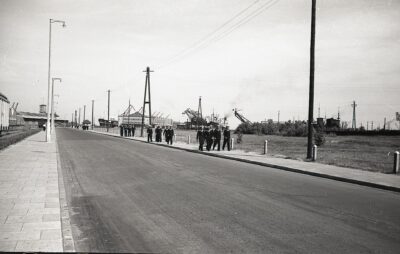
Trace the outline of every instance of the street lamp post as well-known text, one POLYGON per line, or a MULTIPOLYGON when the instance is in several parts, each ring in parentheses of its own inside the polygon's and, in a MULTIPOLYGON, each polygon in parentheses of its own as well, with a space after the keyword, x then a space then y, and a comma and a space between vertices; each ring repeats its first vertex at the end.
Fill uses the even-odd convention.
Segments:
POLYGON ((48 71, 48 89, 47 108, 47 114, 46 133, 46 142, 50 142, 51 141, 51 137, 50 133, 51 129, 50 124, 50 109, 49 111, 50 106, 50 102, 51 86, 50 82, 51 68, 51 39, 52 23, 61 23, 64 28, 66 26, 64 21, 50 19, 49 22, 49 52, 48 71))
POLYGON ((52 93, 51 100, 51 133, 54 133, 55 129, 55 125, 54 114, 55 114, 54 109, 54 81, 57 80, 60 82, 62 82, 62 79, 60 78, 52 78, 52 83, 51 92, 52 90, 51 95, 52 93))

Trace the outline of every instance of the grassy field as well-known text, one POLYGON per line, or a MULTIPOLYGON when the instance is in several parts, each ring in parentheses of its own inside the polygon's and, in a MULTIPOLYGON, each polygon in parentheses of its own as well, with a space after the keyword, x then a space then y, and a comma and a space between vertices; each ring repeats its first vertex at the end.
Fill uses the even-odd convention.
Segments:
MULTIPOLYGON (((378 172, 390 172, 393 168, 393 152, 400 149, 400 136, 327 136, 325 144, 318 148, 318 157, 317 161, 321 163, 347 167, 378 172)), ((259 135, 243 135, 241 144, 234 143, 235 149, 263 153, 264 140, 268 140, 268 154, 285 158, 305 160, 306 156, 307 137, 291 137, 259 135)), ((176 130, 177 141, 186 141, 189 134, 193 143, 196 139, 196 135, 195 131, 180 130, 176 130)), ((234 134, 231 136, 237 139, 237 135, 234 134)))

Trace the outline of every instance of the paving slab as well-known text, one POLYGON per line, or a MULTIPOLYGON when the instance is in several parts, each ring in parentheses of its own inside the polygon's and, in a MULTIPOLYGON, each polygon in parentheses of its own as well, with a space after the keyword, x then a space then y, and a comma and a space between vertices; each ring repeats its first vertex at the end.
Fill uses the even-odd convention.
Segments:
POLYGON ((0 202, 0 251, 8 252, 12 251, 29 252, 63 252, 63 244, 60 212, 59 189, 59 178, 57 166, 57 150, 55 136, 52 137, 53 142, 45 143, 45 132, 40 132, 8 147, 0 152, 0 202))

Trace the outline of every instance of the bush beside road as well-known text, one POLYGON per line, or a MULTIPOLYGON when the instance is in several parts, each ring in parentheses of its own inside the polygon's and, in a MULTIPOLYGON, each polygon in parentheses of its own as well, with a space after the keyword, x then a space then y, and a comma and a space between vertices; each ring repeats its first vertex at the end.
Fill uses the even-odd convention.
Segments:
POLYGON ((0 135, 0 150, 1 150, 26 138, 41 131, 43 129, 38 128, 36 129, 27 129, 15 131, 8 133, 3 133, 1 137, 0 135))

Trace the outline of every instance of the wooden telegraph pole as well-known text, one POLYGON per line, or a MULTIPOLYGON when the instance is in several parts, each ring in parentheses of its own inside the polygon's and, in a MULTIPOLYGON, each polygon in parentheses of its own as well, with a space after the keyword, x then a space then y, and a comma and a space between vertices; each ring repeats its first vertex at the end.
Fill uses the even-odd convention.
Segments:
POLYGON ((309 101, 308 124, 308 136, 307 155, 307 159, 311 159, 312 157, 313 139, 313 127, 312 125, 313 121, 314 87, 314 81, 315 59, 315 30, 316 8, 316 0, 312 0, 312 4, 311 27, 311 32, 310 55, 310 66, 309 89, 309 101))
POLYGON ((149 107, 149 125, 151 125, 151 102, 150 83, 150 72, 155 72, 151 70, 150 71, 150 67, 147 67, 145 71, 142 72, 146 72, 145 89, 144 94, 143 111, 142 116, 141 133, 141 137, 143 137, 143 133, 145 120, 145 107, 147 103, 149 107), (148 90, 148 99, 146 102, 147 92, 147 88, 148 90))
POLYGON ((109 121, 110 109, 110 90, 106 91, 108 92, 108 109, 107 122, 106 124, 107 128, 107 132, 109 132, 109 123, 110 125, 109 121))

